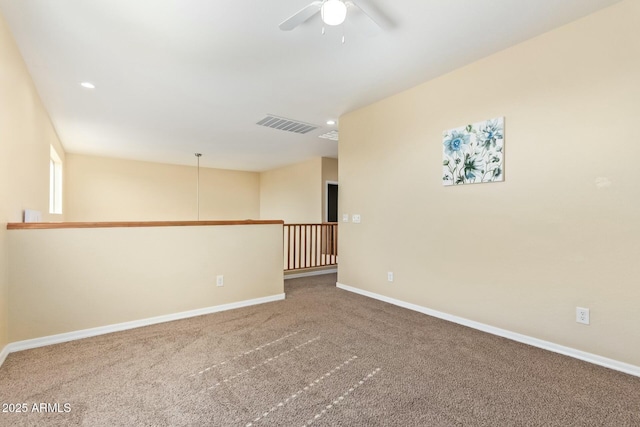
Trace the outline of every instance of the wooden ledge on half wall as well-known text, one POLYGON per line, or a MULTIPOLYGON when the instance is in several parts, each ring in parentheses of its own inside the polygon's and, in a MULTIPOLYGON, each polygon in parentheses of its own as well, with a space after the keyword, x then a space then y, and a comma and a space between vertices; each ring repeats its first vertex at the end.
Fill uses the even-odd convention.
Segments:
POLYGON ((243 225, 284 225, 284 220, 213 220, 209 221, 142 221, 130 222, 126 221, 116 222, 43 222, 21 223, 7 223, 7 230, 20 229, 54 229, 77 228, 107 228, 130 227, 167 227, 190 226, 220 226, 243 225))

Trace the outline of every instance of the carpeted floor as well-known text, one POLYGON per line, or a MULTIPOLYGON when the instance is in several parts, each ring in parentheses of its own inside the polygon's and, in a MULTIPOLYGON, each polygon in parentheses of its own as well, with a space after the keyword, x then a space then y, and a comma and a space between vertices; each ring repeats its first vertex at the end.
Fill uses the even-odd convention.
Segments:
POLYGON ((173 426, 614 426, 640 426, 640 379, 436 319, 335 288, 335 274, 286 281, 286 300, 11 354, 0 370, 0 401, 4 410, 27 409, 26 413, 0 413, 0 425, 173 426), (55 412, 35 412, 36 408, 55 412))

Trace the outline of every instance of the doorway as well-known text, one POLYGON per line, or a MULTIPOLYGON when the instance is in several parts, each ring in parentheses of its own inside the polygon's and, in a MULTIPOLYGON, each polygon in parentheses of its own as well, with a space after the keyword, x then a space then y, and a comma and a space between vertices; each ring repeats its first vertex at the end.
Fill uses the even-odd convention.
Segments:
POLYGON ((325 217, 327 222, 338 222, 338 182, 328 181, 326 183, 326 213, 325 217))

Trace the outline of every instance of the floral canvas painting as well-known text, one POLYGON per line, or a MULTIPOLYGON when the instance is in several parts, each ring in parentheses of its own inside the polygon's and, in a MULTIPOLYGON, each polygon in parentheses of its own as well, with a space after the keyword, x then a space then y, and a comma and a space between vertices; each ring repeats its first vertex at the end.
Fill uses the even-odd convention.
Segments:
POLYGON ((444 186, 453 185, 503 181, 504 169, 504 117, 500 117, 443 132, 443 182, 444 186))

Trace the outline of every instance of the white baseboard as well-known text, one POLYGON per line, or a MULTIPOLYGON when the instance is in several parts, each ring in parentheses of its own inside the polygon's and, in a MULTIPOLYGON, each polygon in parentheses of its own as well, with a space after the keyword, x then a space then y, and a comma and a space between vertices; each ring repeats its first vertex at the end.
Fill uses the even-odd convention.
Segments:
POLYGON ((0 352, 0 367, 1 367, 6 359, 10 352, 9 347, 9 345, 6 345, 0 352))
POLYGON ((597 355, 532 337, 495 327, 460 317, 399 300, 350 286, 342 284, 338 282, 336 286, 341 289, 355 293, 418 312, 475 329, 543 349, 571 357, 638 377, 640 377, 640 367, 597 355))
POLYGON ((330 274, 334 274, 338 272, 337 268, 333 268, 329 269, 317 270, 312 271, 292 274, 284 275, 284 280, 299 278, 312 276, 330 274))
POLYGON ((0 366, 9 353, 55 344, 121 331, 177 320, 189 318, 224 311, 281 300, 285 299, 285 293, 275 295, 231 303, 160 316, 133 321, 76 331, 10 343, 4 349, 0 355, 0 366))

